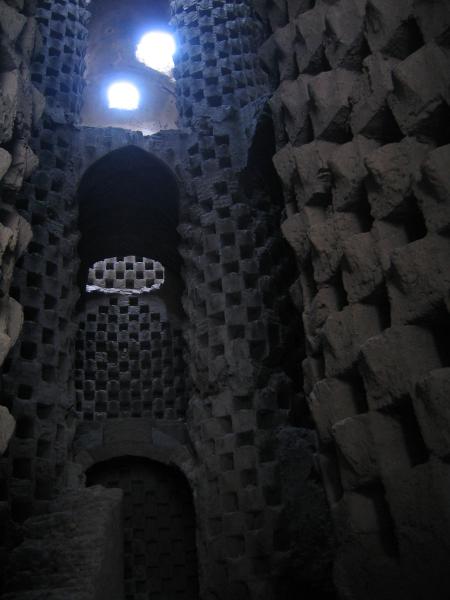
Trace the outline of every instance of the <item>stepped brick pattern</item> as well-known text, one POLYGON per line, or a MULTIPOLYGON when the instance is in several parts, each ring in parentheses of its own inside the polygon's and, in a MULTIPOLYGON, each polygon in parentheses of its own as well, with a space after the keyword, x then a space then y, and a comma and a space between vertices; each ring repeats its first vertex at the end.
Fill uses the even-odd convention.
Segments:
MULTIPOLYGON (((0 7, 0 197, 0 266, 1 270, 0 295, 0 366, 18 338, 23 322, 23 311, 21 306, 10 294, 11 281, 15 264, 24 251, 31 238, 30 224, 16 212, 14 204, 14 199, 25 178, 32 174, 38 163, 38 159, 31 149, 29 143, 32 128, 40 119, 45 103, 45 99, 31 82, 30 65, 33 53, 40 41, 37 23, 33 15, 32 2, 12 3, 1 2, 0 7)), ((14 430, 14 421, 7 407, 2 406, 0 413, 0 455, 3 454, 14 430)))
POLYGON ((89 271, 88 278, 88 286, 93 286, 102 289, 127 290, 134 290, 138 291, 146 289, 149 290, 154 286, 159 288, 164 282, 164 268, 162 264, 157 261, 141 257, 128 256, 130 257, 115 257, 95 263, 89 271))
POLYGON ((450 410, 450 317, 450 5, 439 0, 171 0, 172 27, 178 39, 174 73, 180 128, 147 136, 133 130, 80 126, 89 43, 90 3, 86 0, 0 0, 0 356, 2 395, 0 413, 0 593, 8 600, 128 600, 190 598, 205 600, 275 600, 302 597, 313 600, 448 600, 450 589, 450 410))
POLYGON ((393 3, 380 0, 293 1, 257 3, 259 12, 273 33, 260 50, 266 69, 278 87, 270 101, 275 124, 278 150, 273 160, 283 184, 286 207, 282 230, 297 257, 299 276, 292 293, 305 328, 305 390, 319 436, 322 472, 339 540, 334 579, 343 598, 447 598, 449 589, 448 554, 450 488, 444 390, 449 388, 449 238, 450 83, 449 72, 450 8, 446 2, 404 1, 393 3))
POLYGON ((88 300, 77 334, 75 366, 76 409, 85 421, 118 417, 150 417, 172 419, 184 418, 189 397, 189 384, 186 365, 183 358, 185 347, 180 323, 176 324, 167 314, 162 304, 147 294, 138 296, 97 294, 88 300))
POLYGON ((71 100, 79 89, 66 84, 72 77, 75 85, 83 66, 82 52, 87 34, 86 21, 88 14, 78 2, 54 3, 41 2, 34 16, 39 26, 41 42, 35 50, 31 67, 31 80, 46 100, 44 111, 41 118, 31 131, 30 145, 39 159, 39 166, 31 178, 26 180, 16 198, 15 206, 20 215, 31 224, 32 240, 17 266, 10 294, 23 306, 24 324, 21 335, 3 370, 3 402, 11 411, 18 423, 7 456, 3 460, 2 471, 11 484, 2 490, 2 501, 7 501, 13 520, 20 522, 36 512, 44 511, 53 497, 58 480, 62 477, 68 457, 71 415, 73 408, 73 394, 68 383, 72 372, 75 326, 71 318, 79 294, 76 285, 78 231, 74 180, 73 139, 69 125, 76 117, 79 103, 71 100))

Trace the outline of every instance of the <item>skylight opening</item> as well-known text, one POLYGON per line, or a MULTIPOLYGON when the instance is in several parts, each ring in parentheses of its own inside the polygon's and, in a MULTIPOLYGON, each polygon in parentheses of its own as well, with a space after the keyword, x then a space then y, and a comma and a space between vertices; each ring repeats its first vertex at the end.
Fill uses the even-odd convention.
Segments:
POLYGON ((136 86, 126 81, 120 81, 112 84, 108 89, 108 100, 110 109, 118 109, 131 111, 139 109, 140 101, 140 93, 136 86))
POLYGON ((166 32, 156 31, 152 31, 145 34, 141 39, 137 47, 136 54, 137 59, 148 67, 170 76, 174 67, 173 57, 176 50, 176 45, 174 37, 170 34, 166 32))

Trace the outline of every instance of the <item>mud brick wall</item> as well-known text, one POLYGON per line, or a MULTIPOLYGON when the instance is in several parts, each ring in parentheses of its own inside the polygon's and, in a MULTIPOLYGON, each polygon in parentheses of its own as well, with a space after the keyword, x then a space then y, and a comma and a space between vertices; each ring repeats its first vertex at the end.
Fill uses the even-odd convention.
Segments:
MULTIPOLYGON (((30 63, 34 52, 39 45, 40 40, 32 2, 0 2, 0 9, 0 265, 1 269, 0 292, 0 365, 3 363, 10 349, 16 341, 23 323, 23 311, 19 303, 9 295, 14 265, 25 249, 31 237, 30 225, 15 211, 15 195, 21 188, 24 178, 29 176, 37 166, 38 160, 29 145, 32 126, 36 124, 43 111, 45 100, 31 82, 30 63)), ((2 407, 0 414, 0 454, 4 452, 14 429, 14 422, 6 407, 2 407)))
MULTIPOLYGON (((195 98, 196 110, 187 108, 183 123, 195 127, 166 148, 169 164, 174 164, 174 148, 182 145, 184 166, 177 169, 182 188, 181 227, 186 285, 185 308, 191 322, 186 329, 190 369, 194 385, 188 419, 197 468, 194 480, 200 544, 202 585, 205 597, 276 597, 293 549, 285 507, 293 498, 288 485, 280 491, 279 462, 294 478, 297 472, 305 483, 315 475, 310 446, 301 427, 295 427, 279 442, 275 430, 288 422, 289 413, 301 399, 301 384, 283 365, 291 349, 292 309, 287 291, 293 276, 293 264, 279 231, 280 200, 271 180, 265 181, 264 168, 246 167, 258 158, 248 156, 263 103, 259 97, 268 91, 267 78, 258 65, 256 50, 261 30, 247 2, 174 4, 179 32, 186 35, 188 18, 199 31, 205 66, 216 71, 214 77, 203 80, 205 100, 195 98), (211 41, 211 29, 223 30, 224 21, 230 31, 229 40, 213 34, 225 48, 216 61, 217 48, 211 41), (200 20, 209 21, 200 32, 200 20)), ((25 329, 2 375, 6 401, 19 423, 8 455, 3 462, 2 500, 9 503, 13 520, 19 524, 32 514, 54 510, 53 495, 63 487, 77 415, 72 375, 76 323, 72 316, 79 291, 76 284, 78 234, 76 188, 81 175, 96 153, 135 143, 147 146, 141 137, 128 132, 122 136, 98 130, 76 131, 86 37, 87 15, 84 2, 40 3, 38 13, 44 43, 33 66, 33 79, 50 100, 42 120, 33 133, 33 147, 42 162, 39 170, 25 187, 16 205, 32 224, 34 239, 16 272, 13 295, 25 305, 25 329)), ((305 487, 313 494, 320 519, 325 511, 319 484, 313 481, 305 487)), ((183 71, 179 82, 195 85, 200 73, 183 71)), ((305 520, 316 523, 307 514, 295 524, 298 539, 305 520)), ((198 42, 192 37, 189 51, 198 58, 198 42)), ((313 533, 303 537, 303 548, 312 547, 313 533)), ((317 552, 322 553, 324 539, 319 539, 317 552)))
MULTIPOLYGON (((30 147, 29 142, 32 127, 37 124, 42 114, 45 103, 44 97, 33 84, 30 66, 33 57, 41 45, 41 40, 35 15, 34 3, 29 1, 24 2, 6 1, 0 2, 0 49, 1 53, 0 66, 0 107, 1 111, 0 128, 0 179, 2 186, 2 196, 8 190, 19 191, 24 179, 32 174, 38 163, 38 159, 30 147)), ((5 222, 2 227, 8 227, 5 222)), ((3 246, 8 242, 1 242, 3 246)))
POLYGON ((182 324, 169 315, 163 301, 152 294, 128 295, 90 293, 86 301, 86 306, 81 315, 77 334, 75 368, 76 409, 81 419, 88 421, 122 417, 152 417, 156 419, 181 419, 185 417, 190 388, 186 364, 184 360, 185 344, 182 335, 182 324))
POLYGON ((186 329, 193 386, 187 422, 195 451, 199 459, 196 492, 199 521, 199 558, 203 598, 207 599, 236 597, 242 600, 262 597, 277 598, 302 583, 325 592, 329 581, 329 536, 326 505, 318 484, 313 482, 314 467, 310 443, 300 421, 293 417, 302 402, 301 383, 295 369, 295 345, 291 342, 299 333, 288 290, 295 276, 295 264, 279 232, 281 198, 275 176, 271 174, 272 133, 263 109, 271 89, 255 54, 261 39, 262 29, 249 2, 173 2, 174 22, 183 44, 176 66, 180 113, 183 124, 193 126, 185 156, 185 214, 179 228, 186 286, 183 302, 187 317, 186 329), (293 493, 280 484, 288 469, 301 482, 293 493), (306 506, 313 495, 315 503, 309 531, 300 506, 306 506), (307 563, 312 554, 320 556, 316 573, 307 563), (289 434, 277 436, 292 418, 289 434), (292 497, 298 512, 289 512, 288 504, 292 497), (314 549, 309 556, 306 547, 314 549))
POLYGON ((82 66, 82 50, 87 31, 85 25, 87 15, 83 2, 52 3, 40 2, 35 16, 39 26, 41 42, 35 53, 31 67, 31 81, 48 100, 42 117, 31 130, 30 146, 39 158, 39 167, 23 186, 15 201, 16 210, 30 223, 33 237, 26 252, 17 264, 10 294, 23 306, 24 324, 21 336, 4 365, 2 376, 2 401, 11 411, 18 424, 6 458, 2 462, 2 479, 9 482, 2 486, 1 500, 7 502, 14 520, 21 522, 32 513, 45 510, 54 493, 56 483, 63 473, 66 462, 75 392, 69 382, 72 369, 75 327, 71 319, 78 292, 76 285, 78 231, 76 208, 74 204, 76 178, 70 125, 77 116, 79 102, 72 102, 79 90, 79 70, 82 66))
POLYGON ((173 16, 172 22, 178 33, 178 48, 174 73, 177 84, 177 101, 181 125, 188 126, 207 113, 220 117, 225 107, 229 110, 238 109, 257 99, 261 93, 267 93, 267 77, 260 67, 255 49, 262 40, 262 30, 260 22, 256 18, 250 3, 238 1, 204 1, 200 2, 175 0, 171 3, 173 16))
POLYGON ((154 286, 158 289, 164 282, 164 268, 162 264, 157 261, 143 257, 127 256, 129 257, 116 257, 95 263, 89 271, 88 278, 88 286, 94 286, 101 289, 122 289, 142 291, 144 288, 148 291, 154 286))
MULTIPOLYGON (((48 101, 41 120, 34 123, 27 166, 40 159, 40 166, 11 205, 32 225, 33 240, 17 267, 11 294, 24 308, 24 331, 3 368, 3 401, 18 421, 15 435, 1 466, 0 502, 9 507, 16 526, 32 514, 58 510, 53 495, 66 486, 77 423, 89 433, 78 438, 77 450, 81 455, 91 433, 133 416, 146 434, 150 419, 164 419, 174 427, 185 419, 190 441, 178 450, 189 457, 188 477, 194 491, 202 600, 277 600, 299 589, 306 597, 335 598, 330 575, 334 547, 329 518, 331 510, 339 545, 333 574, 341 599, 446 599, 449 527, 448 500, 449 416, 445 401, 449 386, 448 334, 449 100, 449 9, 446 2, 361 0, 235 1, 172 1, 173 23, 181 43, 175 73, 182 129, 146 138, 134 132, 78 127, 88 26, 85 0, 40 1, 37 14, 42 37, 31 72, 33 82, 48 101), (122 376, 114 354, 109 365, 116 378, 104 368, 104 344, 136 350, 143 371, 153 311, 145 312, 145 294, 91 296, 76 318, 79 226, 76 190, 84 171, 98 159, 123 146, 136 146, 162 157, 176 175, 180 192, 180 254, 183 260, 185 322, 173 338, 173 361, 178 363, 181 346, 192 386, 173 399, 170 385, 156 398, 160 356, 151 356, 152 400, 145 400, 145 379, 132 378, 138 367, 130 353, 122 376), (118 389, 131 393, 131 406, 104 397, 105 372, 118 389), (328 502, 318 474, 316 431, 328 502), (79 369, 73 369, 77 334, 79 369)), ((166 282, 154 296, 179 301, 180 286, 166 282)), ((159 353, 164 321, 155 324, 154 352, 159 353)), ((36 116, 42 114, 42 97, 35 92, 36 116)), ((12 63, 0 62, 9 82, 12 63)), ((10 573, 11 583, 21 569, 20 559, 10 573)), ((0 5, 21 14, 13 1, 0 5)), ((12 144, 0 142, 13 157, 12 144)), ((109 287, 104 275, 94 281, 109 287)))
POLYGON ((254 2, 271 33, 260 52, 267 71, 277 88, 270 102, 275 125, 278 151, 273 161, 283 183, 286 213, 281 230, 296 254, 300 276, 291 291, 305 328, 305 390, 319 436, 322 471, 339 541, 334 578, 342 598, 447 598, 450 588, 448 568, 450 521, 449 414, 444 397, 450 386, 449 318, 450 94, 450 7, 446 1, 307 0, 299 1, 254 2))
POLYGON ((50 513, 33 517, 26 522, 23 541, 11 554, 7 589, 2 596, 5 600, 35 600, 44 597, 48 600, 122 600, 124 596, 123 569, 123 529, 120 525, 123 511, 123 495, 120 489, 109 490, 96 486, 88 489, 69 490, 52 503, 50 513))
POLYGON ((51 114, 53 122, 60 125, 71 124, 79 121, 82 99, 82 94, 85 84, 83 77, 85 66, 84 59, 86 43, 88 33, 87 24, 90 16, 87 7, 89 0, 70 0, 63 2, 54 2, 42 1, 38 3, 37 19, 43 40, 43 44, 38 54, 33 61, 33 70, 32 79, 45 96, 47 113, 51 114))
MULTIPOLYGON (((24 319, 22 306, 19 301, 10 294, 14 268, 17 261, 25 250, 32 236, 30 223, 16 211, 17 194, 21 189, 24 179, 32 174, 39 161, 29 145, 32 128, 38 123, 43 111, 45 99, 32 83, 30 67, 32 58, 41 43, 34 11, 34 2, 1 1, 0 6, 0 367, 20 334, 24 319)), ((11 405, 0 406, 0 457, 5 453, 17 423, 10 412, 11 405)), ((6 498, 6 486, 3 475, 0 475, 0 564, 0 580, 6 560, 6 553, 4 545, 4 533, 8 517, 6 498)))

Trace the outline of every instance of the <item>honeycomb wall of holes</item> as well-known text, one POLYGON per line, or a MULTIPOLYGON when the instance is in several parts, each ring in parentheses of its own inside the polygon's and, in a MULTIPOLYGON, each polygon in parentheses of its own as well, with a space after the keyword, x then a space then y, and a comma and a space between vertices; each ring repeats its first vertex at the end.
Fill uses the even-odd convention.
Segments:
POLYGON ((190 387, 186 363, 184 359, 185 345, 182 335, 181 323, 168 316, 163 301, 153 300, 148 294, 129 295, 90 293, 80 319, 76 340, 75 369, 76 408, 82 419, 90 421, 107 418, 130 417, 152 417, 158 419, 181 419, 185 417, 190 387))
MULTIPOLYGON (((187 426, 198 457, 196 498, 201 508, 200 560, 213 598, 219 592, 241 598, 276 597, 284 578, 286 557, 299 557, 297 590, 330 579, 330 560, 319 576, 304 560, 326 554, 328 535, 318 540, 304 533, 329 522, 312 456, 306 397, 320 438, 320 457, 325 485, 339 540, 335 573, 337 587, 359 597, 369 590, 373 598, 437 597, 447 586, 448 492, 448 319, 449 141, 448 120, 449 8, 444 0, 389 3, 381 0, 242 2, 175 2, 171 3, 181 44, 176 67, 177 91, 184 132, 176 151, 185 152, 179 172, 185 175, 185 204, 180 230, 186 282, 187 348, 193 383, 187 426), (284 187, 284 207, 255 174, 244 173, 263 102, 270 96, 270 81, 277 90, 271 98, 277 148, 275 164, 284 187), (298 274, 281 238, 280 226, 297 257, 298 274), (262 71, 256 51, 266 29, 270 34, 260 53, 267 69, 262 71), (310 529, 302 528, 301 514, 308 514, 310 529), (289 505, 303 508, 295 514, 286 510, 289 505)), ((77 217, 73 191, 84 160, 97 152, 98 139, 104 151, 139 139, 134 133, 76 132, 70 126, 78 118, 87 27, 85 2, 40 2, 38 16, 44 41, 33 67, 33 81, 47 97, 48 106, 31 140, 42 165, 17 199, 17 209, 32 223, 34 239, 17 269, 13 293, 25 309, 24 333, 4 369, 5 401, 17 417, 17 430, 1 469, 9 483, 1 489, 16 521, 48 508, 55 481, 61 480, 68 457, 67 417, 74 399, 69 386, 75 339, 78 335, 77 409, 89 419, 142 414, 171 419, 178 413, 177 396, 160 394, 160 359, 147 345, 153 331, 157 354, 164 328, 146 320, 143 299, 97 298, 79 331, 72 319, 77 290, 73 276, 77 269, 77 217), (136 364, 135 348, 143 343, 138 355, 150 352, 151 367, 136 364), (155 383, 144 407, 145 380, 136 376, 138 369, 155 383), (129 352, 121 370, 120 350, 129 352), (151 328, 136 333, 134 323, 151 328)), ((180 354, 172 332, 171 352, 176 365, 180 354)))
POLYGON ((144 289, 149 290, 155 286, 158 288, 164 283, 164 268, 162 264, 156 261, 143 257, 128 256, 126 257, 115 257, 97 262, 89 269, 87 286, 93 286, 100 289, 122 289, 139 291, 144 289))
MULTIPOLYGON (((21 522, 33 513, 47 510, 67 463, 69 440, 67 418, 74 400, 69 382, 72 369, 75 328, 72 317, 78 294, 76 284, 78 231, 74 192, 76 173, 74 165, 73 133, 69 125, 76 120, 81 100, 83 64, 83 50, 87 33, 87 13, 84 1, 64 2, 40 2, 37 7, 27 2, 24 6, 25 12, 36 19, 41 43, 29 48, 31 81, 40 93, 34 95, 35 100, 44 99, 39 117, 28 130, 30 147, 39 159, 39 165, 32 176, 26 179, 13 201, 20 216, 31 224, 32 240, 15 271, 11 292, 13 297, 24 306, 24 323, 20 338, 7 360, 2 373, 3 402, 11 411, 17 423, 7 456, 2 458, 3 496, 15 521, 21 522)), ((24 111, 24 126, 31 113, 24 111)))
POLYGON ((259 53, 277 90, 270 101, 276 129, 278 151, 273 160, 283 183, 287 216, 282 225, 283 234, 296 252, 300 273, 296 303, 305 327, 305 389, 321 442, 322 471, 339 540, 335 571, 338 590, 359 598, 447 597, 450 587, 447 570, 449 522, 440 509, 450 499, 448 415, 444 406, 444 389, 448 389, 450 359, 447 340, 450 324, 448 297, 449 216, 450 186, 448 171, 450 148, 448 75, 450 27, 450 11, 446 1, 389 3, 379 0, 296 1, 255 3, 271 33, 259 53), (426 560, 433 554, 433 567, 426 560))
MULTIPOLYGON (((17 194, 21 188, 25 179, 31 176, 39 161, 30 146, 31 129, 37 125, 44 109, 45 99, 33 84, 31 78, 31 63, 33 51, 39 41, 38 27, 32 8, 24 3, 12 4, 3 4, 1 14, 1 52, 0 69, 1 89, 0 104, 2 116, 0 123, 0 226, 2 235, 0 265, 2 275, 0 285, 1 292, 0 307, 0 366, 4 361, 10 350, 17 340, 22 324, 22 308, 10 294, 14 268, 16 262, 24 252, 31 238, 31 229, 29 224, 16 210, 17 194)), ((1 428, 3 441, 1 451, 3 452, 13 432, 14 424, 6 408, 2 408, 3 415, 1 428)))
MULTIPOLYGON (((178 171, 184 178, 185 197, 182 211, 180 252, 185 262, 187 324, 184 331, 194 384, 187 424, 198 458, 195 482, 199 515, 199 548, 205 593, 231 595, 246 599, 271 594, 276 598, 283 558, 297 543, 281 520, 290 491, 282 487, 276 430, 289 422, 291 410, 302 403, 300 379, 284 365, 298 331, 292 322, 293 311, 288 292, 294 276, 293 262, 279 233, 280 201, 258 169, 241 177, 249 159, 249 149, 269 90, 268 79, 260 67, 256 52, 263 33, 249 2, 206 2, 198 3, 174 2, 174 22, 182 37, 183 52, 179 55, 177 92, 183 112, 183 125, 193 128, 174 144, 182 157, 178 171)), ((67 425, 74 401, 70 379, 75 340, 78 336, 77 399, 74 406, 87 420, 145 414, 170 419, 180 410, 169 386, 169 395, 160 397, 158 355, 147 370, 157 373, 144 407, 145 380, 133 376, 138 370, 135 351, 141 340, 148 352, 148 339, 132 328, 139 307, 138 322, 146 326, 143 295, 136 306, 121 297, 114 306, 112 294, 96 303, 84 328, 71 320, 78 293, 73 276, 77 271, 77 208, 73 203, 75 188, 84 166, 92 163, 92 156, 136 141, 141 148, 145 143, 132 133, 77 131, 70 126, 78 118, 79 100, 68 93, 68 81, 73 78, 72 93, 81 92, 84 49, 86 44, 86 15, 84 2, 44 3, 39 8, 44 45, 34 67, 36 83, 52 99, 33 141, 41 160, 41 169, 24 189, 19 202, 21 210, 31 213, 36 240, 17 275, 16 293, 27 298, 29 328, 23 334, 25 356, 15 354, 5 375, 15 413, 24 419, 19 438, 12 447, 8 461, 20 476, 7 489, 15 519, 24 520, 31 512, 48 510, 55 480, 61 482, 70 449, 67 425), (38 362, 54 355, 60 357, 52 386, 35 375, 38 362), (48 443, 43 456, 35 457, 35 439, 48 443), (44 295, 35 287, 27 291, 27 278, 45 288, 44 295), (128 349, 128 355, 121 377, 120 351, 128 349), (115 318, 126 328, 114 334, 115 318), (46 344, 40 342, 44 323, 46 344), (47 262, 56 264, 47 274, 47 262)), ((296 418, 290 430, 293 447, 305 450, 309 469, 313 468, 310 449, 302 440, 296 418)), ((316 515, 322 517, 323 491, 314 483, 316 515)), ((314 546, 321 553, 328 531, 314 546)), ((329 560, 327 556, 324 577, 329 585, 329 560)), ((167 143, 167 154, 173 162, 173 148, 167 143)), ((302 545, 311 549, 313 545, 303 536, 302 545)))

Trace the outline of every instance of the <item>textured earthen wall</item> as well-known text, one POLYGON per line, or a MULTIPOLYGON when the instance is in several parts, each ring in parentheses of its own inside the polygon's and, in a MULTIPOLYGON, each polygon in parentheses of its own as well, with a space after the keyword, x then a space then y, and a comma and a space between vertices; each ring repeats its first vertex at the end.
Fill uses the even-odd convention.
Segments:
MULTIPOLYGON (((15 521, 22 521, 34 512, 45 511, 55 492, 57 482, 63 485, 72 436, 76 423, 73 366, 77 322, 73 317, 79 290, 77 278, 79 267, 78 247, 79 237, 76 193, 82 174, 93 162, 113 149, 128 145, 140 145, 151 151, 154 147, 170 161, 179 142, 168 134, 169 141, 144 139, 142 134, 113 130, 77 129, 72 125, 79 120, 83 82, 84 54, 86 47, 88 14, 84 1, 58 3, 39 2, 36 13, 41 41, 36 50, 31 67, 31 80, 40 91, 35 90, 37 117, 41 114, 46 100, 45 110, 39 122, 24 121, 23 136, 27 135, 34 154, 39 157, 40 166, 15 197, 3 186, 5 220, 14 206, 21 217, 12 213, 9 227, 18 229, 15 233, 4 230, 11 240, 6 252, 3 273, 6 302, 15 259, 18 231, 24 230, 26 242, 32 236, 26 221, 30 222, 33 238, 25 254, 17 264, 12 285, 13 306, 23 305, 24 327, 17 344, 3 366, 2 375, 2 402, 18 422, 7 457, 2 460, 0 499, 8 505, 15 521)), ((18 109, 16 97, 15 104, 11 101, 4 114, 13 120, 18 109)), ((25 99, 19 94, 20 102, 26 107, 25 99)), ((19 23, 27 20, 18 13, 19 23)), ((27 75, 26 62, 21 71, 27 75)), ((17 124, 13 132, 22 132, 17 124)), ((17 37, 16 49, 21 48, 17 37)))
MULTIPOLYGON (((194 492, 202 600, 281 598, 302 592, 306 597, 333 598, 330 571, 333 547, 328 508, 316 464, 316 429, 319 435, 322 471, 339 542, 334 578, 342 599, 446 598, 448 551, 448 374, 448 158, 449 154, 448 9, 445 2, 350 0, 255 3, 269 34, 267 42, 250 2, 172 2, 173 22, 181 43, 175 71, 182 130, 147 137, 122 130, 75 128, 81 107, 88 17, 84 0, 39 4, 38 17, 44 41, 33 64, 32 78, 47 99, 47 108, 31 139, 41 164, 16 201, 17 210, 32 224, 34 238, 16 270, 12 295, 24 306, 25 330, 3 369, 4 401, 17 419, 17 429, 2 469, 1 501, 9 505, 16 526, 31 514, 57 510, 53 495, 70 483, 78 484, 83 461, 97 462, 114 448, 167 462, 181 456, 194 492), (77 411, 74 384, 79 225, 76 190, 86 169, 111 151, 133 145, 158 156, 175 172, 180 190, 180 254, 183 260, 186 360, 193 386, 185 423, 172 418, 169 404, 147 418, 99 411, 102 418, 90 424, 94 411, 77 411), (164 416, 163 429, 178 432, 173 439, 153 427, 164 416), (265 106, 269 98, 275 127, 275 141, 265 106), (270 161, 277 145, 274 164, 284 187, 284 197, 270 161), (268 74, 262 70, 257 54, 259 45, 268 74)), ((95 365, 95 379, 104 384, 101 365, 95 365)), ((21 569, 19 559, 10 573, 10 583, 21 569)), ((102 345, 105 322, 94 333, 102 345)), ((161 228, 161 239, 167 243, 169 229, 161 228)), ((173 237, 168 244, 179 262, 173 237)), ((136 333, 127 321, 126 336, 136 333)))
POLYGON ((164 282, 164 266, 160 263, 149 258, 143 257, 128 256, 126 257, 113 257, 95 263, 89 270, 87 286, 93 286, 89 291, 110 290, 112 291, 123 290, 142 292, 150 291, 154 286, 157 290, 164 282))
MULTIPOLYGON (((0 9, 0 212, 0 262, 1 266, 0 301, 0 365, 3 363, 10 349, 17 339, 23 323, 22 306, 9 295, 14 265, 25 249, 31 237, 30 225, 16 212, 14 204, 15 193, 21 189, 24 178, 30 175, 37 166, 38 160, 28 144, 32 126, 38 122, 44 107, 44 98, 31 83, 30 64, 33 54, 40 42, 34 11, 33 3, 0 2, 0 9)), ((0 416, 0 453, 4 452, 14 427, 13 422, 6 408, 2 406, 0 416)))
POLYGON ((184 360, 185 344, 182 334, 182 324, 178 318, 168 312, 165 304, 158 294, 146 293, 141 295, 90 293, 86 300, 86 305, 79 317, 79 328, 77 333, 75 365, 76 410, 83 420, 102 420, 106 418, 129 417, 152 417, 156 419, 184 419, 190 395, 190 388, 186 364, 184 360))
POLYGON ((71 124, 76 120, 80 104, 79 92, 82 88, 82 61, 87 13, 82 2, 50 3, 43 2, 38 5, 36 15, 42 40, 32 61, 31 80, 46 98, 46 106, 41 119, 31 131, 30 143, 40 162, 39 167, 23 187, 15 202, 16 209, 31 225, 33 238, 15 271, 11 294, 24 308, 24 326, 18 342, 3 367, 3 403, 9 407, 17 422, 15 434, 11 442, 8 457, 2 461, 2 472, 9 485, 2 487, 2 501, 7 501, 14 520, 21 522, 33 513, 45 510, 54 494, 56 482, 64 472, 73 417, 74 393, 68 382, 72 367, 75 326, 70 321, 78 294, 76 276, 78 258, 76 250, 78 241, 77 212, 74 205, 76 177, 71 124))
MULTIPOLYGON (((193 488, 198 524, 201 596, 206 599, 279 597, 302 585, 324 596, 331 592, 330 576, 331 538, 326 503, 314 460, 314 435, 308 427, 294 341, 302 335, 287 291, 295 276, 294 262, 280 233, 281 194, 270 163, 273 146, 270 124, 263 110, 271 89, 255 52, 262 38, 261 28, 248 2, 207 2, 174 3, 174 23, 180 34, 181 49, 175 71, 183 131, 146 138, 130 132, 73 127, 79 116, 88 17, 84 2, 40 3, 38 14, 44 41, 33 66, 33 78, 48 98, 46 112, 32 139, 42 166, 24 188, 17 205, 33 224, 34 240, 15 273, 14 294, 25 305, 25 330, 3 373, 6 398, 20 424, 4 464, 3 500, 8 501, 16 525, 32 514, 54 510, 53 496, 64 487, 68 477, 77 480, 77 468, 69 468, 75 449, 71 444, 77 425, 88 426, 76 411, 73 377, 75 334, 74 306, 78 297, 78 209, 75 190, 87 168, 112 150, 133 144, 162 157, 180 179, 180 253, 184 261, 187 352, 185 356, 194 386, 187 417, 189 437, 178 450, 191 458, 189 480, 193 488)), ((77 436, 77 451, 83 461, 83 444, 108 430, 107 421, 92 424, 85 436, 77 436)), ((156 435, 151 444, 159 460, 166 461, 172 447, 165 436, 156 435)), ((142 425, 151 436, 151 426, 146 420, 142 425)), ((131 441, 120 448, 136 450, 131 441)), ((123 423, 117 418, 117 434, 123 423)))
POLYGON ((260 51, 269 74, 278 87, 270 102, 275 122, 278 151, 273 161, 283 182, 286 210, 282 231, 296 253, 300 276, 291 291, 305 329, 305 390, 319 435, 322 471, 340 543, 335 566, 335 580, 342 598, 447 598, 450 590, 448 571, 450 522, 449 415, 444 396, 450 385, 448 333, 450 158, 450 86, 449 73, 450 7, 445 1, 310 0, 281 2, 254 2, 272 33, 260 51))
POLYGON ((10 554, 8 585, 2 597, 6 600, 37 600, 42 597, 51 600, 124 600, 123 556, 122 489, 107 490, 99 486, 91 488, 67 491, 51 504, 49 514, 32 517, 25 523, 23 543, 10 554))
POLYGON ((329 590, 329 535, 326 503, 314 478, 313 447, 301 420, 295 416, 302 404, 301 383, 298 379, 292 340, 299 334, 288 292, 294 273, 293 261, 279 232, 280 196, 275 177, 271 176, 271 132, 263 110, 270 91, 269 81, 261 69, 256 52, 264 34, 249 2, 173 2, 173 22, 179 33, 180 46, 175 68, 179 97, 179 110, 183 125, 193 127, 186 154, 186 212, 179 228, 186 286, 184 305, 187 316, 187 336, 193 389, 187 423, 198 461, 197 490, 202 598, 280 598, 303 586, 326 596, 329 590), (299 482, 298 487, 281 484, 290 477, 299 482), (309 513, 298 507, 314 507, 309 513))
MULTIPOLYGON (((16 210, 16 198, 25 178, 30 176, 39 161, 29 145, 32 127, 36 126, 42 114, 45 102, 44 98, 32 83, 30 69, 31 60, 41 41, 34 13, 34 2, 1 2, 0 4, 0 365, 2 365, 20 333, 23 323, 23 310, 21 304, 10 295, 11 283, 15 264, 25 250, 32 236, 30 225, 16 210)), ((5 453, 16 428, 15 418, 10 414, 11 404, 0 408, 0 457, 5 453)), ((6 560, 4 544, 5 530, 9 521, 5 493, 5 484, 3 481, 0 503, 0 580, 6 560)))

